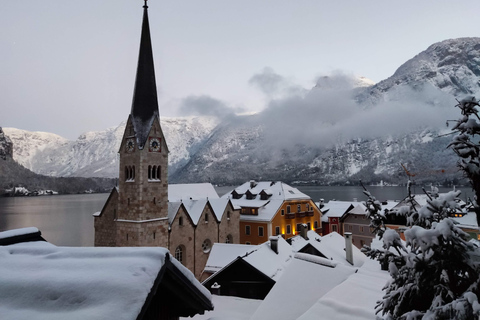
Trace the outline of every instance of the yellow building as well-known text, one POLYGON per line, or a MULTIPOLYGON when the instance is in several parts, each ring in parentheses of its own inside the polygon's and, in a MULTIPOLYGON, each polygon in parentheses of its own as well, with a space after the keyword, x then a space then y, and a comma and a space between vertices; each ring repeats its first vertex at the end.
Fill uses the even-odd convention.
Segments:
POLYGON ((301 225, 306 224, 309 230, 314 230, 321 235, 321 212, 309 196, 290 186, 282 182, 263 182, 249 181, 223 196, 230 198, 235 208, 241 210, 240 219, 240 244, 259 244, 267 241, 270 236, 277 235, 281 235, 286 239, 299 234, 301 225))

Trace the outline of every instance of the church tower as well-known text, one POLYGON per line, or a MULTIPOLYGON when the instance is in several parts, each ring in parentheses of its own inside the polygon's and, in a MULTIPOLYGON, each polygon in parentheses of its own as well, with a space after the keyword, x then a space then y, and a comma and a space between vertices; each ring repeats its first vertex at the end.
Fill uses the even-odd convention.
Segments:
POLYGON ((148 16, 148 7, 145 0, 139 55, 132 105, 119 151, 120 157, 120 165, 118 195, 118 211, 116 215, 115 237, 117 246, 168 246, 168 148, 160 124, 154 66, 148 16))

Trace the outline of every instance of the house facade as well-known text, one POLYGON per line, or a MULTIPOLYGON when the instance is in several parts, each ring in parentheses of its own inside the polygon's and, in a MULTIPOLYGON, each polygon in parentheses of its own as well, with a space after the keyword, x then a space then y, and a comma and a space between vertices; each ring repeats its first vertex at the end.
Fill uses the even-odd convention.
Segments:
POLYGON ((268 241, 270 236, 280 235, 286 239, 299 234, 301 225, 306 224, 309 230, 314 230, 321 235, 321 217, 322 213, 309 196, 290 186, 280 181, 276 182, 265 181, 261 182, 251 181, 245 183, 222 197, 230 199, 235 207, 240 209, 240 244, 259 244, 268 241))
POLYGON ((120 158, 119 181, 118 187, 114 188, 101 211, 95 215, 95 246, 162 247, 169 249, 173 256, 190 270, 198 279, 203 270, 213 242, 239 243, 239 213, 228 199, 219 199, 218 195, 211 184, 168 185, 168 147, 161 126, 159 113, 147 8, 145 4, 144 10, 138 64, 132 105, 119 151, 120 158))

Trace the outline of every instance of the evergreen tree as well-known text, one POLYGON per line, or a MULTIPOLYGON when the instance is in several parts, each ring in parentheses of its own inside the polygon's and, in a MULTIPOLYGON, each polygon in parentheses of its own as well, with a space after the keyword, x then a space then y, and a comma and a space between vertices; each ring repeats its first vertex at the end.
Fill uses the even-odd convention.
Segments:
MULTIPOLYGON (((384 297, 377 305, 377 312, 387 319, 473 319, 480 316, 480 305, 478 301, 480 290, 480 248, 469 240, 469 236, 448 217, 460 210, 459 200, 460 191, 453 191, 439 196, 437 188, 428 194, 427 205, 417 208, 415 196, 411 194, 409 181, 407 188, 408 193, 407 204, 390 213, 405 217, 409 228, 404 233, 406 241, 402 241, 398 233, 385 227, 385 219, 378 202, 366 189, 364 193, 369 197, 366 203, 371 224, 379 238, 383 241, 383 249, 364 248, 365 252, 371 257, 379 260, 383 268, 388 269, 392 279, 386 284, 384 297)), ((476 194, 474 206, 478 222, 480 215, 480 208, 476 202, 480 197, 480 147, 475 136, 480 133, 480 126, 477 108, 480 104, 472 97, 460 101, 457 106, 461 109, 463 117, 458 121, 452 130, 457 134, 449 146, 460 156, 459 166, 469 179, 476 194)))

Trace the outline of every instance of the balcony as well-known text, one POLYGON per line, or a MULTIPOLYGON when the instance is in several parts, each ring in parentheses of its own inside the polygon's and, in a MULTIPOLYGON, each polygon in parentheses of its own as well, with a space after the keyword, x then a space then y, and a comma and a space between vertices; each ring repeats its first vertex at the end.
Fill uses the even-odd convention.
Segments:
POLYGON ((311 211, 307 211, 306 214, 306 215, 310 217, 314 216, 314 212, 312 209, 311 211))
POLYGON ((302 218, 306 216, 306 213, 304 212, 297 212, 296 215, 297 218, 302 218))
POLYGON ((295 213, 286 213, 285 216, 286 219, 294 219, 295 217, 295 213))

